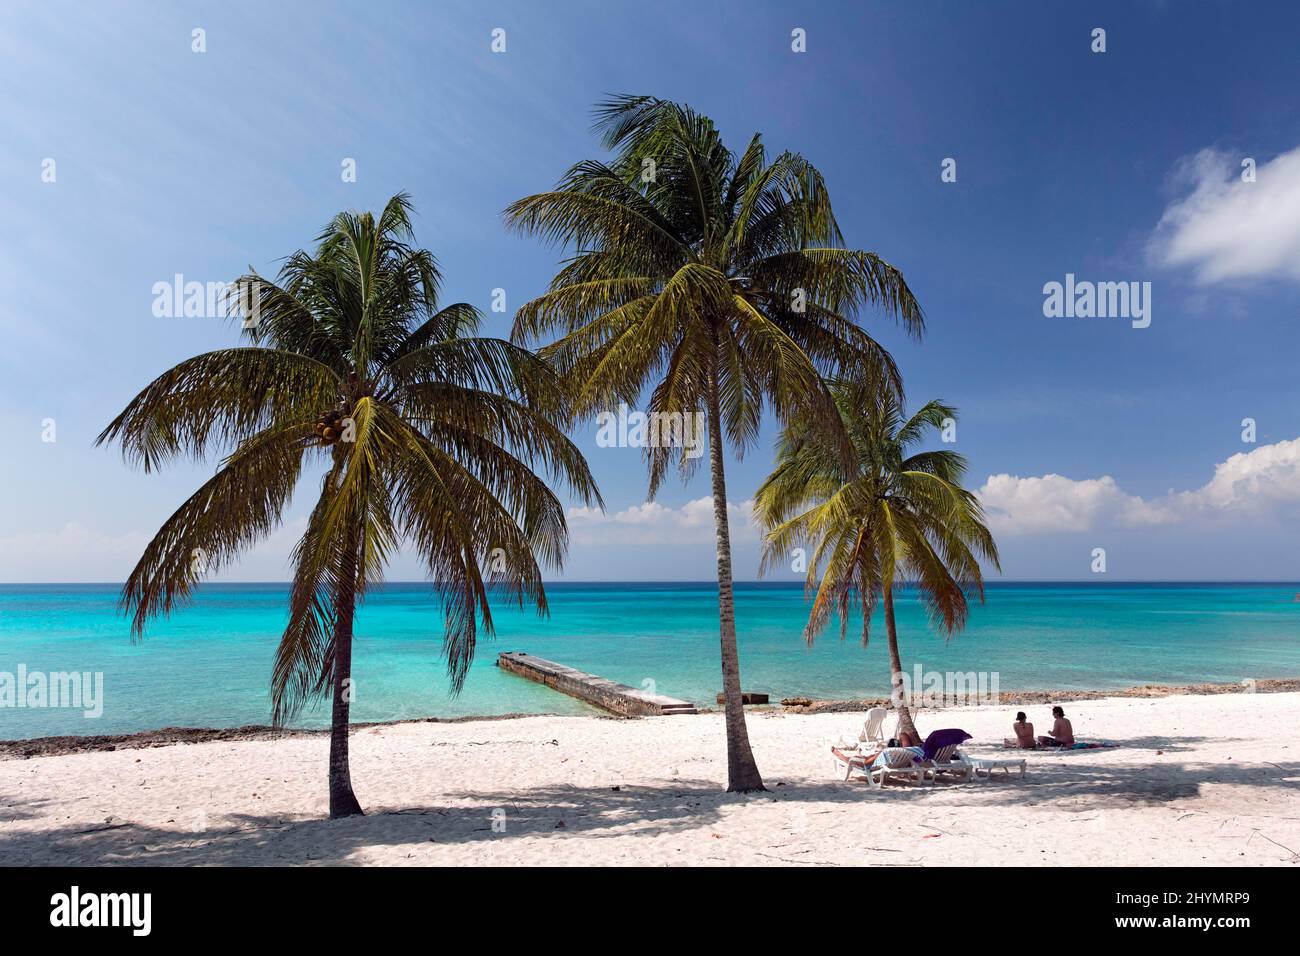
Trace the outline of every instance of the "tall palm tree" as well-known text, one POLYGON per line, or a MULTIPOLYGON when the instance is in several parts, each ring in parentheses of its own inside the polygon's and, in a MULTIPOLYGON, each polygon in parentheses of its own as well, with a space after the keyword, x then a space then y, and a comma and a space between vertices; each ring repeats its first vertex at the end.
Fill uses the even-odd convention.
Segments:
POLYGON ((838 612, 842 639, 854 606, 862 610, 862 644, 868 643, 870 619, 878 601, 883 604, 891 670, 892 697, 899 714, 899 729, 918 737, 903 691, 894 607, 894 590, 898 580, 914 580, 935 626, 950 635, 964 627, 968 612, 968 591, 983 599, 982 559, 999 569, 997 550, 976 496, 962 487, 966 461, 953 450, 914 451, 912 447, 956 417, 955 407, 931 400, 908 419, 897 390, 874 383, 840 380, 831 384, 838 411, 855 450, 855 462, 847 469, 840 453, 796 422, 781 431, 775 468, 756 494, 756 514, 768 530, 763 569, 773 566, 798 545, 810 545, 806 585, 815 596, 804 636, 810 645, 826 625, 832 612, 838 612))
MULTIPOLYGON (((878 305, 919 336, 923 315, 899 271, 872 253, 845 249, 821 173, 797 153, 785 152, 770 161, 757 134, 739 156, 725 147, 711 120, 686 106, 644 96, 623 96, 598 106, 596 128, 614 157, 608 162, 584 161, 571 168, 554 190, 520 199, 506 209, 507 223, 520 232, 541 236, 573 253, 544 294, 521 307, 512 334, 516 342, 562 333, 541 351, 567 381, 577 418, 637 399, 650 386, 649 411, 663 415, 705 414, 715 522, 722 667, 730 792, 764 789, 747 737, 739 676, 724 461, 724 435, 738 454, 755 440, 766 401, 781 419, 800 409, 814 409, 833 432, 838 420, 818 372, 840 367, 898 378, 890 356, 850 318, 861 306, 878 305)), ((685 479, 697 461, 683 449, 648 447, 649 495, 653 499, 673 459, 685 479)), ((842 433, 826 439, 851 453, 842 433)))
POLYGON ((318 497, 294 554, 289 621, 278 648, 272 679, 273 721, 280 726, 318 696, 333 698, 329 772, 330 817, 360 814, 349 776, 348 741, 354 611, 396 547, 408 542, 425 563, 444 610, 444 649, 453 692, 463 684, 479 632, 492 633, 490 592, 547 610, 539 563, 558 568, 568 545, 563 505, 533 469, 540 467, 587 501, 601 500, 583 457, 557 424, 568 417, 567 403, 551 368, 538 357, 503 340, 476 336, 480 314, 466 303, 437 308, 440 274, 432 254, 414 246, 408 198, 399 194, 379 214, 342 212, 325 228, 315 253, 293 253, 274 282, 251 272, 235 285, 245 293, 248 346, 212 351, 184 361, 150 383, 102 433, 96 443, 120 442, 126 459, 150 471, 178 456, 225 455, 216 473, 163 524, 126 582, 122 597, 137 639, 150 618, 188 600, 203 573, 214 572, 275 527, 307 467, 323 473, 318 497))

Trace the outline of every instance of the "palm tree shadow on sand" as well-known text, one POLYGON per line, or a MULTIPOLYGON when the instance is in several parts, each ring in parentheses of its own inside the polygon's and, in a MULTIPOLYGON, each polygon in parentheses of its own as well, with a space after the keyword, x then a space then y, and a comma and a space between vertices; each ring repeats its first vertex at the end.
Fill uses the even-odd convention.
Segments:
MULTIPOLYGON (((684 780, 656 786, 586 787, 559 785, 496 791, 475 790, 447 794, 451 804, 386 809, 377 805, 369 815, 333 821, 239 814, 226 817, 228 825, 199 830, 176 826, 145 826, 124 821, 97 827, 78 824, 27 832, 0 832, 0 865, 24 865, 34 860, 64 865, 344 865, 365 862, 365 848, 408 847, 408 862, 436 864, 447 859, 439 849, 476 844, 499 851, 499 862, 547 862, 535 845, 512 860, 509 843, 522 838, 653 838, 705 830, 722 823, 731 810, 774 804, 811 823, 822 812, 854 807, 899 809, 910 804, 957 814, 964 808, 1005 807, 1010 814, 1045 804, 1082 818, 1093 812, 1175 803, 1201 796, 1207 786, 1244 786, 1292 797, 1300 790, 1300 762, 1216 764, 1171 761, 1161 756, 1140 764, 1109 765, 1034 757, 1026 777, 999 775, 987 782, 889 786, 883 791, 869 790, 864 783, 806 778, 775 782, 770 795, 757 798, 720 792, 714 780, 684 780), (494 811, 504 814, 504 832, 493 829, 494 811)), ((38 816, 19 802, 2 809, 5 822, 38 816)), ((647 845, 645 863, 669 862, 647 845)), ((1180 741, 1168 738, 1161 745, 1168 754, 1180 741)), ((832 826, 855 826, 854 817, 842 818, 832 826)))

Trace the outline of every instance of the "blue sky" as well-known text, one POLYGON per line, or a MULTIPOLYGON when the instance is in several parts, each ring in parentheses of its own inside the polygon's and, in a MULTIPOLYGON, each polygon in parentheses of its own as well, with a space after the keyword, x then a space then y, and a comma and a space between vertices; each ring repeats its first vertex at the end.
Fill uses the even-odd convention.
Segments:
MULTIPOLYGON (((150 535, 215 463, 142 476, 92 439, 137 390, 176 360, 233 342, 234 331, 220 320, 154 318, 152 285, 180 273, 201 281, 230 279, 250 264, 264 271, 305 245, 339 208, 374 208, 402 189, 417 203, 419 239, 442 263, 446 299, 490 308, 492 289, 505 288, 510 309, 544 289, 559 253, 503 231, 500 212, 512 199, 550 187, 569 164, 601 153, 589 128, 591 106, 609 93, 646 93, 685 101, 714 118, 733 149, 760 130, 771 150, 797 148, 824 171, 847 242, 879 253, 902 269, 928 314, 928 336, 917 345, 872 313, 860 319, 895 351, 914 402, 940 396, 962 409, 957 442, 993 516, 1007 578, 1091 578, 1092 549, 1105 547, 1109 579, 1299 579, 1300 385, 1295 374, 1300 273, 1300 102, 1294 94, 1298 10, 1289 4, 1253 5, 1248 16, 1228 3, 595 3, 331 4, 18 3, 0 9, 0 325, 0 580, 121 580, 150 535), (1126 319, 1046 318, 1042 286, 1070 273, 1082 280, 1151 282, 1151 327, 1135 330, 1126 319), (940 181, 943 159, 956 159, 957 182, 940 181), (1106 29, 1106 52, 1091 52, 1093 28, 1106 29), (793 29, 806 30, 806 53, 791 51, 793 29), (341 180, 343 159, 356 160, 357 182, 341 180), (496 27, 506 30, 506 52, 489 48, 496 27), (205 30, 206 53, 192 52, 193 29, 205 30), (1256 420, 1256 442, 1242 442, 1245 417, 1256 420), (1255 182, 1240 180, 1245 157, 1256 162, 1255 182), (53 158, 55 182, 42 182, 43 160, 53 158), (42 441, 44 419, 55 420, 55 442, 42 441)), ((597 448, 594 426, 578 434, 608 501, 606 516, 575 515, 568 579, 707 579, 714 569, 704 473, 645 508, 645 471, 636 450, 597 448)), ((738 577, 753 578, 759 544, 743 510, 770 465, 771 426, 743 461, 729 463, 738 577)), ((286 557, 311 496, 305 484, 282 531, 225 577, 284 580, 286 557)), ((399 557, 392 578, 418 578, 417 562, 399 557)), ((489 330, 505 335, 510 315, 490 314, 489 330)))

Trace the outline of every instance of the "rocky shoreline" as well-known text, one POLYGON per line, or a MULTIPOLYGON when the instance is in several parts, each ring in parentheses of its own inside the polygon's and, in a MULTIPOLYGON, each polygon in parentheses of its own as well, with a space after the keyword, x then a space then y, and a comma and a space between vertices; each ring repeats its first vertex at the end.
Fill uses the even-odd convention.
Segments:
MULTIPOLYGON (((233 728, 189 728, 175 727, 118 735, 71 735, 0 741, 0 760, 132 749, 141 749, 217 741, 269 740, 328 735, 329 729, 278 729, 265 725, 247 725, 233 728)), ((1036 690, 1000 693, 999 706, 1031 706, 1110 698, 1157 698, 1178 695, 1198 695, 1300 692, 1300 679, 1260 679, 1249 684, 1143 685, 1121 690, 1036 690)), ((858 712, 889 703, 888 698, 845 700, 825 700, 791 697, 783 699, 780 705, 758 706, 754 710, 770 709, 795 714, 858 712)), ((515 713, 503 715, 439 718, 435 717, 353 724, 352 730, 407 724, 452 723, 507 720, 545 715, 515 713)), ((614 720, 627 719, 593 712, 592 718, 614 720)))
MULTIPOLYGON (((1038 690, 1001 692, 998 696, 998 706, 1033 706, 1112 698, 1158 698, 1179 695, 1205 695, 1251 693, 1279 693, 1300 691, 1300 679, 1257 679, 1247 684, 1242 683, 1179 685, 1142 685, 1120 690, 1038 690)), ((783 711, 797 713, 827 713, 864 711, 871 708, 889 705, 889 698, 853 700, 810 700, 806 698, 786 698, 781 701, 783 711)), ((928 705, 925 709, 934 709, 928 705)))

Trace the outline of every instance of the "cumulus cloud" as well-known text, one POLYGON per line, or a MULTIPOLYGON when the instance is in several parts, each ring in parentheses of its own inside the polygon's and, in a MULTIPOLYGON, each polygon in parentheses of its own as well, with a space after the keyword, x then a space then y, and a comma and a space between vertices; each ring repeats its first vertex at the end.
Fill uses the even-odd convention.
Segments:
POLYGON ((1000 474, 990 476, 978 492, 993 531, 1005 535, 1087 531, 1100 528, 1130 528, 1185 522, 1213 515, 1244 517, 1291 516, 1300 506, 1300 437, 1240 453, 1216 465, 1212 479, 1198 489, 1172 493, 1149 500, 1124 492, 1111 476, 1077 480, 1054 474, 1034 478, 1000 474))
POLYGON ((1175 501, 1185 510, 1265 514, 1291 511, 1300 501, 1300 438, 1262 446, 1249 452, 1236 454, 1216 465, 1212 479, 1200 489, 1174 496, 1175 501))
MULTIPOLYGON (((650 501, 610 514, 604 514, 598 509, 585 506, 569 508, 567 513, 573 542, 580 545, 710 543, 714 541, 713 500, 707 496, 690 501, 676 508, 650 501)), ((752 518, 753 499, 738 503, 730 502, 728 506, 729 526, 733 541, 749 539, 758 534, 752 518)))
POLYGON ((1139 526, 1162 523, 1173 519, 1167 510, 1122 491, 1111 476, 1078 480, 1055 474, 1038 477, 1024 477, 1000 474, 990 476, 978 493, 986 509, 992 531, 1005 534, 1063 531, 1085 531, 1101 525, 1139 526))
POLYGON ((1237 279, 1281 278, 1300 282, 1300 145, 1255 168, 1255 182, 1243 181, 1242 157, 1208 149, 1181 161, 1172 178, 1182 195, 1166 208, 1149 244, 1149 252, 1158 265, 1192 268, 1199 283, 1208 284, 1237 279))

